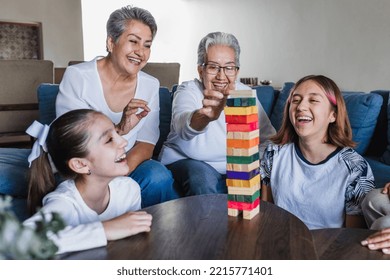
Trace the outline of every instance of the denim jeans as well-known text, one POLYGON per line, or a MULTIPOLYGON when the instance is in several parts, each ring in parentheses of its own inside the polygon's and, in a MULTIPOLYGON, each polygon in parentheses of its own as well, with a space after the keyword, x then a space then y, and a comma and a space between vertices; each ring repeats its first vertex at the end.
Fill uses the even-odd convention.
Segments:
POLYGON ((166 166, 172 172, 177 188, 181 190, 182 195, 189 196, 194 195, 216 193, 227 193, 226 180, 226 175, 221 174, 217 172, 214 168, 205 162, 191 159, 183 159, 166 166))
POLYGON ((157 161, 153 160, 146 160, 137 167, 129 176, 133 179, 139 184, 141 188, 141 192, 142 202, 141 201, 142 208, 157 204, 163 202, 178 198, 180 197, 178 193, 174 187, 174 181, 171 173, 164 165, 157 161))
POLYGON ((27 197, 28 191, 28 180, 27 176, 28 174, 29 166, 27 158, 31 152, 31 149, 5 148, 0 148, 0 194, 9 195, 16 197, 27 197))

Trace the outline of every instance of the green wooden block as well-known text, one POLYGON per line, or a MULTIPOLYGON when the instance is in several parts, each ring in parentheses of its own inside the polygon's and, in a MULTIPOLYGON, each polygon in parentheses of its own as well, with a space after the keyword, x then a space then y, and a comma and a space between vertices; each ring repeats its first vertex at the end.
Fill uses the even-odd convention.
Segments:
POLYGON ((232 107, 242 107, 255 106, 256 104, 256 98, 251 97, 249 98, 231 98, 227 99, 227 106, 232 107))
POLYGON ((249 164, 255 161, 259 160, 259 153, 256 153, 250 156, 227 156, 227 163, 244 164, 249 164))
POLYGON ((242 98, 241 102, 241 106, 244 107, 251 106, 255 106, 256 104, 256 98, 242 98))
POLYGON ((228 200, 231 201, 241 202, 252 203, 258 198, 260 197, 260 190, 258 190, 252 195, 246 195, 228 194, 228 200))

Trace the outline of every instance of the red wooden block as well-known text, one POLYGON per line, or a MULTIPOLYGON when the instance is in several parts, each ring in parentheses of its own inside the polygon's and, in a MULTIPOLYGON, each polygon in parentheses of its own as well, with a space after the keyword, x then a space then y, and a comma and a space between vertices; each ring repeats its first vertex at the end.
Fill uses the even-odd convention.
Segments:
POLYGON ((227 124, 227 131, 229 132, 233 132, 237 131, 246 132, 258 129, 259 128, 258 123, 259 122, 252 122, 254 123, 242 124, 227 124))
POLYGON ((228 201, 228 208, 242 210, 251 210, 255 208, 259 205, 260 201, 260 199, 258 198, 252 203, 239 202, 233 201, 228 201))
POLYGON ((255 122, 258 121, 258 114, 251 114, 249 115, 225 115, 226 123, 242 124, 255 122))

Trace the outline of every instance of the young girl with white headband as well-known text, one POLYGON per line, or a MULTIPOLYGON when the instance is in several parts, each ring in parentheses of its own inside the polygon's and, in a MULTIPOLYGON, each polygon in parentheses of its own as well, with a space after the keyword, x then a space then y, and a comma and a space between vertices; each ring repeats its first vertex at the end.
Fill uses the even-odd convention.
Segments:
POLYGON ((264 200, 272 201, 277 205, 292 213, 302 220, 311 229, 365 226, 361 208, 361 203, 366 194, 374 187, 374 178, 369 164, 352 148, 356 145, 352 140, 352 131, 348 118, 345 103, 340 90, 333 80, 321 75, 310 75, 299 80, 292 89, 285 106, 283 122, 277 134, 270 139, 274 142, 268 146, 264 154, 260 170, 262 181, 262 196, 264 200))
POLYGON ((104 114, 93 110, 81 109, 68 112, 58 118, 49 126, 35 122, 26 132, 38 138, 29 157, 31 167, 30 172, 28 202, 30 211, 34 212, 42 206, 41 210, 23 223, 28 226, 34 227, 36 222, 42 219, 42 214, 49 215, 54 212, 59 213, 67 227, 56 235, 52 233, 49 237, 58 247, 58 253, 83 250, 107 245, 107 240, 116 240, 140 233, 150 231, 152 216, 144 211, 139 211, 141 204, 140 187, 134 180, 126 176, 129 169, 126 159, 125 148, 128 142, 116 132, 114 125, 104 114), (68 178, 56 187, 54 176, 49 159, 49 155, 54 166, 63 177, 68 178))

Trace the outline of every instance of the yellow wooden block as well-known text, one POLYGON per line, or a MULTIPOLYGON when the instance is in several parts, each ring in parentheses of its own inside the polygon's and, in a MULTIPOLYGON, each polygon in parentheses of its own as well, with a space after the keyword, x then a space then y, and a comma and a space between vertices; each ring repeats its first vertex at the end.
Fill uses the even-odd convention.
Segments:
POLYGON ((239 209, 228 208, 228 214, 229 216, 233 216, 235 217, 239 215, 241 211, 237 210, 239 209))
POLYGON ((259 161, 257 160, 249 164, 239 164, 227 163, 227 170, 232 171, 246 171, 248 172, 254 169, 259 167, 259 161))
POLYGON ((227 186, 238 187, 248 188, 259 184, 260 182, 260 175, 256 175, 256 176, 252 178, 249 180, 230 179, 226 179, 226 184, 227 186))
POLYGON ((252 196, 254 194, 259 190, 260 190, 260 182, 259 184, 252 186, 248 188, 238 187, 232 187, 228 186, 228 194, 237 195, 248 195, 252 196))
POLYGON ((243 210, 243 219, 251 220, 254 216, 255 217, 258 213, 259 215, 260 205, 259 205, 254 208, 255 209, 249 210, 243 210))
POLYGON ((224 109, 225 115, 246 115, 257 114, 258 112, 257 106, 250 106, 246 107, 225 107, 224 109))
POLYGON ((259 152, 259 150, 258 146, 254 146, 248 149, 236 148, 231 148, 227 147, 227 156, 250 156, 254 154, 259 152))
POLYGON ((249 97, 257 97, 256 92, 256 90, 230 90, 229 93, 229 97, 232 98, 249 97))
POLYGON ((247 140, 252 139, 258 137, 259 137, 259 129, 257 129, 252 131, 246 132, 227 132, 227 139, 240 139, 247 140))

